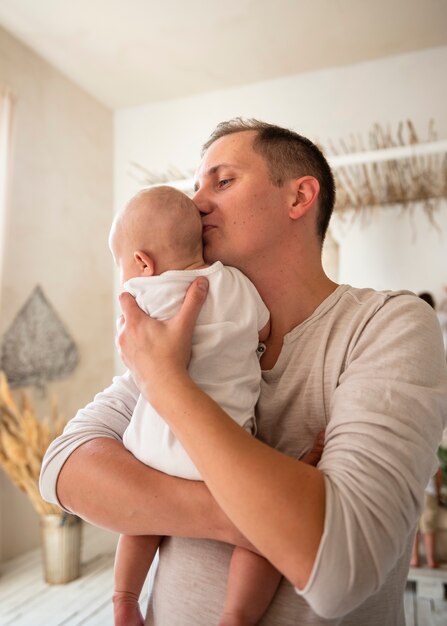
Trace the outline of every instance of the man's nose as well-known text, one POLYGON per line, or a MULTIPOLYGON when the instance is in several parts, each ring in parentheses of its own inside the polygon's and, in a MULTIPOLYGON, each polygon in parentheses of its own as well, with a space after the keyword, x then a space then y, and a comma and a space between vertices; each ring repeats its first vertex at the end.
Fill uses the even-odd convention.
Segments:
POLYGON ((203 214, 208 214, 212 209, 211 203, 207 197, 206 191, 203 189, 198 189, 195 193, 192 199, 195 204, 199 210, 203 214))

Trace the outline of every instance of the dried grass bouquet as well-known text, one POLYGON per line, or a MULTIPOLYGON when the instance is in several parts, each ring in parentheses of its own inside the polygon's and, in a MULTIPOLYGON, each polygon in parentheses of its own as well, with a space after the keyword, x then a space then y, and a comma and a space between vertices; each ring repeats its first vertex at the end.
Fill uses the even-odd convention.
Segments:
POLYGON ((20 405, 14 399, 4 373, 0 371, 0 465, 15 485, 25 492, 30 499, 33 506, 39 515, 63 515, 63 511, 58 506, 45 502, 40 495, 38 484, 43 456, 51 441, 61 433, 65 425, 65 420, 60 414, 55 402, 52 403, 51 418, 39 419, 27 395, 22 393, 20 405))

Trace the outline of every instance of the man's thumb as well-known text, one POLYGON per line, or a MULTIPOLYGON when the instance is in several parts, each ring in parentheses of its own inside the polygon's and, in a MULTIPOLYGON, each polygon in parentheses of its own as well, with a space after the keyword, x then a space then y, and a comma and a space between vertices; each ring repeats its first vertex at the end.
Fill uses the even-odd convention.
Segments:
POLYGON ((136 311, 141 311, 136 303, 135 299, 130 293, 126 292, 122 292, 119 296, 119 301, 122 312, 125 319, 127 320, 129 316, 136 314, 136 311))
POLYGON ((207 278, 201 277, 193 282, 188 289, 181 310, 181 318, 185 331, 191 331, 191 335, 196 322, 196 321, 207 295, 209 286, 207 278))

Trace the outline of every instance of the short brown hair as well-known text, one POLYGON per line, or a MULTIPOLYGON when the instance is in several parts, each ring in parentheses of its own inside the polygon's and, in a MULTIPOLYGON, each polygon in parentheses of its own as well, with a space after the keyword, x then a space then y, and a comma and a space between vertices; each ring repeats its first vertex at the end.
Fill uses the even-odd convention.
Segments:
POLYGON ((335 181, 329 165, 321 150, 310 140, 289 129, 254 119, 246 119, 239 117, 227 121, 219 123, 202 148, 202 156, 215 141, 227 135, 245 131, 256 131, 257 135, 253 142, 253 150, 262 156, 266 161, 272 183, 277 186, 282 186, 286 180, 306 175, 310 175, 316 178, 320 184, 319 209, 317 220, 317 231, 323 243, 335 202, 335 181))

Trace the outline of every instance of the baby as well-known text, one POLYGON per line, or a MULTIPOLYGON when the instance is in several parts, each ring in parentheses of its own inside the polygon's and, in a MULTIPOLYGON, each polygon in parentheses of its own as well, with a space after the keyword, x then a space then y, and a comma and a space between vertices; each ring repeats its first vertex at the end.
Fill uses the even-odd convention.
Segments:
MULTIPOLYGON (((238 269, 223 266, 219 261, 209 266, 204 261, 202 253, 202 225, 199 211, 189 198, 175 189, 165 186, 140 191, 113 221, 109 242, 111 250, 119 270, 122 287, 135 297, 139 306, 154 319, 169 319, 179 310, 189 284, 199 276, 206 276, 209 282, 209 292, 196 324, 189 370, 193 379, 207 393, 243 428, 251 434, 255 432, 254 411, 260 390, 261 374, 258 356, 258 344, 269 335, 269 313, 252 283, 238 269)), ((265 612, 277 588, 281 576, 265 558, 237 546, 232 555, 225 603, 219 626, 256 624, 265 612)), ((142 462, 165 473, 192 480, 202 479, 183 448, 164 421, 140 394, 123 441, 127 449, 142 462)), ((145 624, 137 602, 150 565, 162 538, 158 536, 132 536, 122 535, 119 540, 115 564, 114 610, 115 626, 140 626, 145 624)))

